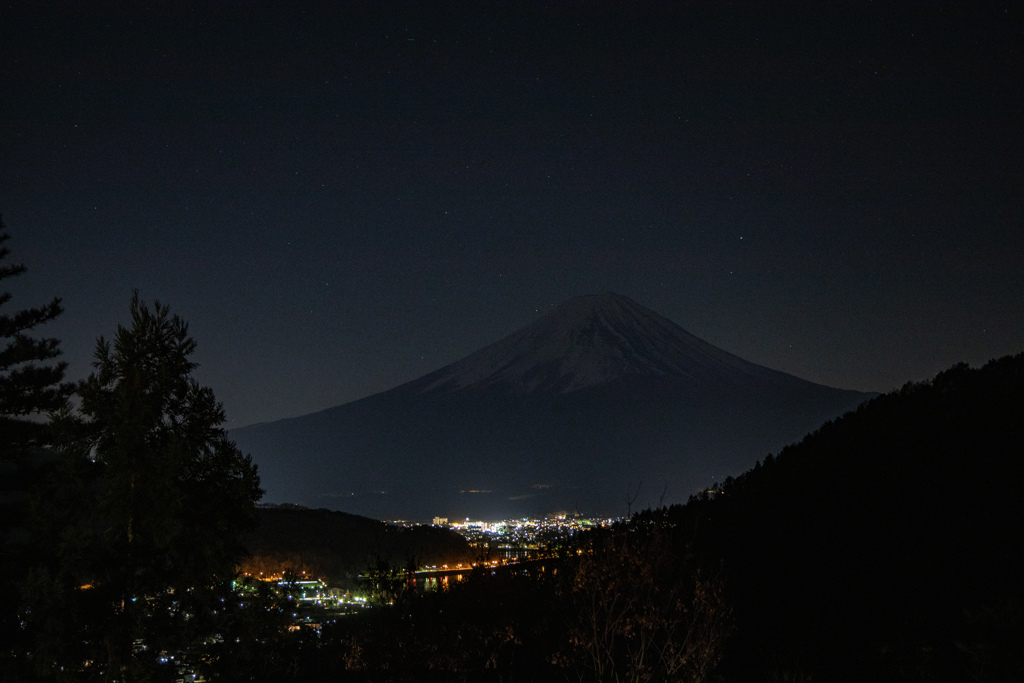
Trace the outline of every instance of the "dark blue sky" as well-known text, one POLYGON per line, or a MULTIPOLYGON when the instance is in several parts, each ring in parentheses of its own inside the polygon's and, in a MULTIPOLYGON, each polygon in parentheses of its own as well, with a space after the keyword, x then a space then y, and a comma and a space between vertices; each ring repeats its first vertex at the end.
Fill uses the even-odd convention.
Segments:
POLYGON ((883 391, 965 360, 974 364, 1024 348, 1024 14, 1019 3, 809 3, 703 3, 551 5, 396 3, 156 3, 92 4, 3 2, 0 11, 0 204, 15 256, 31 270, 11 284, 15 308, 62 296, 67 311, 48 331, 61 338, 73 378, 86 375, 95 338, 125 321, 131 291, 166 303, 188 320, 199 345, 200 376, 225 404, 231 426, 310 412, 389 388, 444 365, 526 324, 549 307, 577 294, 612 290, 633 298, 715 345, 755 362, 834 386, 883 391))

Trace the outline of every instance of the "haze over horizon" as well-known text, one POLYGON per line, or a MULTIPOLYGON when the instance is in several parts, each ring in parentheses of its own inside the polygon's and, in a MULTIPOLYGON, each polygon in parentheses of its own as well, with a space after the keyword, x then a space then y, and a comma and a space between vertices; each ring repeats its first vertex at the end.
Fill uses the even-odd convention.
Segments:
POLYGON ((584 293, 618 291, 728 353, 813 382, 846 389, 885 391, 965 361, 975 364, 1024 349, 1024 49, 1024 9, 1017 3, 786 4, 642 3, 585 7, 395 3, 386 5, 73 5, 11 2, 0 4, 0 207, 14 260, 30 270, 9 284, 16 309, 63 297, 66 313, 42 333, 61 338, 71 380, 88 375, 95 339, 127 321, 130 292, 165 303, 189 322, 198 346, 199 377, 224 402, 230 427, 302 415, 374 394, 430 373, 526 325, 559 303, 584 293))

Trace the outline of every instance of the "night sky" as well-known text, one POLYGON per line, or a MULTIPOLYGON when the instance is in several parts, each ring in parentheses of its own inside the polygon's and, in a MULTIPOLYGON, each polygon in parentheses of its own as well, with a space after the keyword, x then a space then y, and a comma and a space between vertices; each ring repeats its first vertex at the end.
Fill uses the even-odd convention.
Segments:
POLYGON ((974 364, 1024 349, 1024 11, 1019 3, 692 3, 667 4, 345 3, 3 3, 0 12, 0 204, 14 255, 30 272, 10 282, 11 311, 62 296, 67 313, 44 331, 61 339, 73 380, 87 375, 95 339, 125 322, 133 288, 185 317, 198 343, 199 378, 225 403, 230 427, 312 412, 389 388, 447 364, 527 324, 552 306, 578 294, 615 290, 666 316, 692 333, 745 359, 832 386, 882 392, 964 361, 974 364))

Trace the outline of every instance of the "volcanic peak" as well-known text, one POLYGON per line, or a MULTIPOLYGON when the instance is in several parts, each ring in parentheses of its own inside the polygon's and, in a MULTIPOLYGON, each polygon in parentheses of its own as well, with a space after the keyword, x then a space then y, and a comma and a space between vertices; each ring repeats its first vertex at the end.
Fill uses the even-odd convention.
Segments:
POLYGON ((695 383, 722 382, 733 384, 754 380, 760 382, 792 377, 744 361, 693 336, 671 321, 623 296, 610 292, 601 294, 578 296, 556 307, 530 325, 465 358, 400 388, 404 392, 419 394, 443 394, 479 391, 498 391, 515 395, 536 394, 564 394, 621 380, 655 378, 695 383))

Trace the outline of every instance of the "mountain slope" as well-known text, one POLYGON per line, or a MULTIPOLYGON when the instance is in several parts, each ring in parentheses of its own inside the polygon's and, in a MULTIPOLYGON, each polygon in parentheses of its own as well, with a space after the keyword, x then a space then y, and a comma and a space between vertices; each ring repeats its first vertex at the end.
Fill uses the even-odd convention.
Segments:
POLYGON ((564 394, 627 379, 656 378, 705 383, 725 382, 732 384, 753 381, 785 381, 786 375, 752 364, 698 339, 667 319, 620 295, 606 293, 576 297, 561 305, 527 327, 461 360, 402 387, 402 391, 426 394, 470 392, 493 389, 512 394, 564 394))
POLYGON ((735 680, 763 680, 765 670, 784 664, 804 670, 799 679, 850 680, 1020 680, 1024 672, 1024 585, 1019 579, 1024 560, 1024 497, 1024 353, 990 362, 978 370, 960 364, 926 381, 880 396, 821 428, 745 474, 726 481, 717 494, 702 496, 668 513, 675 528, 695 530, 687 538, 692 552, 720 572, 728 587, 737 627, 725 662, 735 680))
POLYGON ((562 511, 612 515, 626 514, 628 508, 681 500, 700 487, 745 469, 756 459, 795 440, 824 421, 858 405, 868 394, 824 387, 744 361, 690 335, 670 321, 619 295, 604 294, 573 298, 525 328, 453 364, 389 391, 310 415, 238 429, 230 433, 241 448, 255 456, 270 501, 304 503, 385 519, 398 518, 532 516, 562 511))

